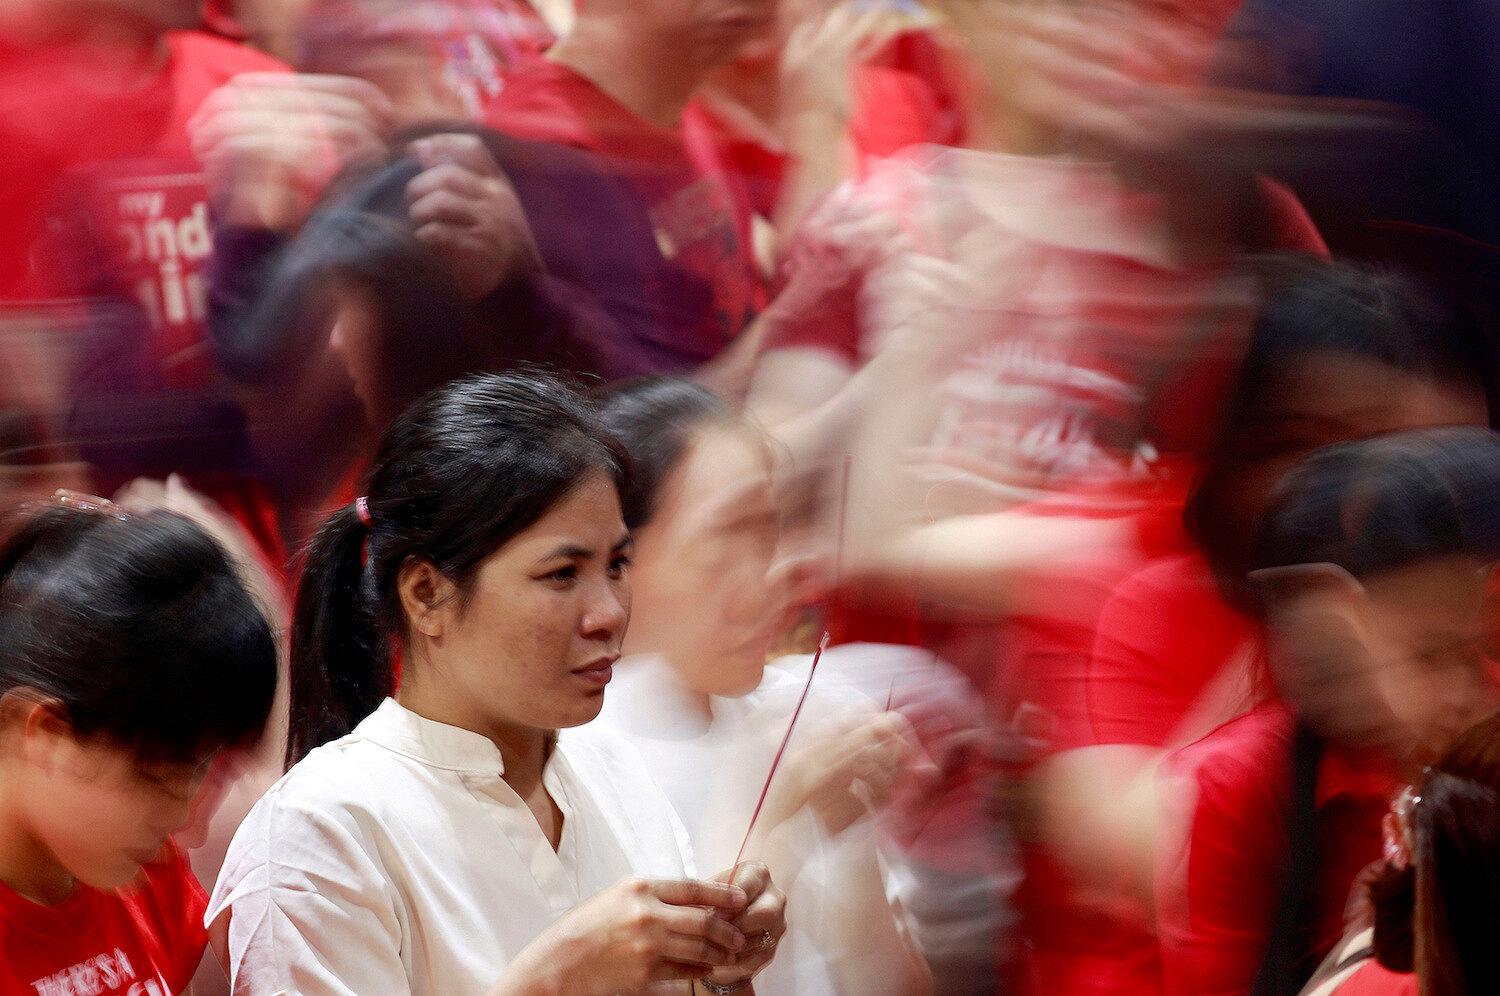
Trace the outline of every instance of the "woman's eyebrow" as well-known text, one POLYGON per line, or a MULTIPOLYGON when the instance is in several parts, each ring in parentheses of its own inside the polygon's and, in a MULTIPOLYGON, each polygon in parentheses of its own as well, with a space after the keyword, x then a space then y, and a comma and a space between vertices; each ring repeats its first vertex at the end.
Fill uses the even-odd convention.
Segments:
MULTIPOLYGON (((545 554, 540 560, 567 559, 589 559, 598 556, 597 552, 594 548, 575 543, 564 543, 545 554)), ((611 554, 633 546, 633 538, 627 531, 611 548, 611 554)))

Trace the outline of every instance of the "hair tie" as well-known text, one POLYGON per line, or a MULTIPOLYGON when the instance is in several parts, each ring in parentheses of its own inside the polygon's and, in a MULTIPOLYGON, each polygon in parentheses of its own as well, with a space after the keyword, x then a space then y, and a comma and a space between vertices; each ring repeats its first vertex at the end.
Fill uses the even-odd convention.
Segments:
POLYGON ((359 496, 355 502, 355 507, 358 519, 366 529, 372 528, 372 520, 366 496, 359 496))

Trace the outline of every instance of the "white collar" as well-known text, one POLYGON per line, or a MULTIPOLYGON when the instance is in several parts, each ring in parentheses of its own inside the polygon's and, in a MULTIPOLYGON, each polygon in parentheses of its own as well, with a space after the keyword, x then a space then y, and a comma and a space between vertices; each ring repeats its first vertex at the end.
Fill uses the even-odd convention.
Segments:
POLYGON ((355 733, 374 743, 431 767, 463 772, 474 772, 495 776, 504 775, 504 763, 498 747, 485 735, 429 719, 406 708, 388 696, 378 708, 357 727, 355 733))

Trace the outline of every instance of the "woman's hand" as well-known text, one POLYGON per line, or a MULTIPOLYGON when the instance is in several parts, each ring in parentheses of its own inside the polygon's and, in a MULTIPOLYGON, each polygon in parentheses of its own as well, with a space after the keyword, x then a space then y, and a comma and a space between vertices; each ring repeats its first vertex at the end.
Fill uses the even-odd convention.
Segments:
POLYGON ((737 972, 737 955, 748 947, 744 930, 762 931, 768 919, 762 898, 770 879, 763 883, 744 868, 734 884, 692 880, 655 880, 634 876, 625 878, 580 904, 551 926, 519 954, 489 996, 545 993, 554 996, 605 996, 638 990, 655 983, 699 979, 717 967, 737 972))
POLYGON ((448 264, 463 295, 475 301, 492 292, 506 276, 521 270, 541 270, 540 255, 517 194, 479 137, 469 134, 436 134, 411 143, 410 150, 424 169, 410 181, 404 194, 415 237, 440 255, 448 264))
POLYGON ((759 861, 745 861, 718 875, 716 879, 729 882, 743 891, 748 900, 747 907, 728 922, 746 942, 729 964, 716 968, 706 978, 720 985, 729 985, 751 978, 769 963, 786 928, 785 914, 786 896, 772 881, 767 867, 759 861))
POLYGON ((786 759, 786 768, 773 791, 779 796, 768 810, 767 830, 790 818, 804 806, 810 806, 827 833, 836 836, 870 811, 881 807, 888 801, 899 779, 919 752, 912 728, 900 714, 892 712, 872 715, 856 721, 846 719, 835 724, 830 731, 814 739, 786 759))
POLYGON ((242 74, 210 93, 188 124, 195 154, 202 161, 219 223, 289 231, 298 226, 334 174, 354 159, 383 155, 393 112, 386 95, 365 80, 336 76, 266 72, 242 74))

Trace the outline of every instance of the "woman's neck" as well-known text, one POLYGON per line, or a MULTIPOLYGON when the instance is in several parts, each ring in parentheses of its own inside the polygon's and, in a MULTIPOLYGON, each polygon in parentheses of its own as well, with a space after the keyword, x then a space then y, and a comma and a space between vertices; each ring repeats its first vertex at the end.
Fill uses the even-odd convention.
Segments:
POLYGON ((0 882, 27 899, 46 906, 55 906, 67 898, 77 885, 76 879, 32 833, 20 811, 21 800, 14 798, 10 787, 12 779, 0 780, 0 882))
POLYGON ((702 81, 703 74, 685 66, 680 54, 657 51, 642 34, 625 30, 611 22, 586 18, 579 21, 571 32, 549 50, 546 57, 567 66, 594 83, 597 87, 647 121, 664 128, 677 128, 686 108, 702 81))
POLYGON ((501 778, 533 813, 540 829, 555 850, 559 845, 562 826, 562 813, 543 784, 543 773, 555 740, 555 731, 526 727, 497 721, 464 708, 468 699, 453 694, 451 690, 444 694, 434 687, 434 679, 410 680, 421 668, 407 670, 408 677, 396 695, 397 702, 404 708, 426 719, 479 734, 491 741, 499 752, 503 768, 501 778))

